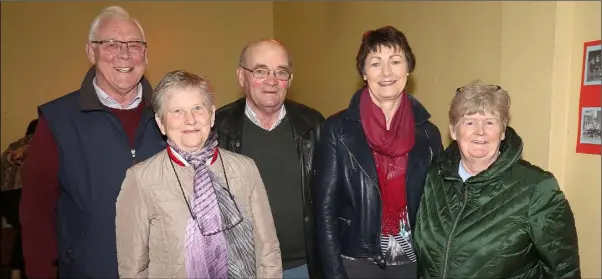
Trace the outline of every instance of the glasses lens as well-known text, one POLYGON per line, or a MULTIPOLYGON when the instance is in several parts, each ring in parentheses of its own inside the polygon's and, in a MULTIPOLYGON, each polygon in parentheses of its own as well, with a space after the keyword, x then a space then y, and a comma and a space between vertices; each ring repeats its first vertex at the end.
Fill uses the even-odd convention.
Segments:
POLYGON ((102 41, 101 44, 105 49, 112 52, 117 51, 120 49, 121 45, 121 43, 117 41, 102 41))
POLYGON ((287 81, 285 80, 289 80, 290 76, 290 73, 286 71, 280 71, 276 72, 276 78, 280 80, 287 81))
POLYGON ((146 49, 146 45, 142 42, 128 42, 128 48, 130 52, 137 53, 142 53, 146 49))
POLYGON ((269 74, 269 70, 265 69, 254 69, 252 72, 254 77, 257 78, 264 78, 268 76, 269 74))

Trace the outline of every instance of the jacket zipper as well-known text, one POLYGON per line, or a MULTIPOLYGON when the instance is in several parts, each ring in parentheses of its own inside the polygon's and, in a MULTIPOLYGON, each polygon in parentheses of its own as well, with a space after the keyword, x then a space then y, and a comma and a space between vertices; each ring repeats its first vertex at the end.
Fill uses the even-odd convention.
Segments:
POLYGON ((136 150, 135 148, 130 150, 131 151, 132 159, 132 165, 135 165, 136 163, 136 150))
MULTIPOLYGON (((365 175, 369 180, 373 181, 373 182, 381 200, 382 202, 382 195, 379 186, 378 181, 373 180, 367 172, 361 165, 357 159, 349 152, 350 155, 357 164, 358 166, 365 175)), ((378 249, 378 254, 382 254, 382 250, 380 247, 381 243, 382 231, 382 205, 381 203, 380 217, 378 223, 378 233, 376 236, 376 241, 378 249)), ((341 140, 340 139, 341 142, 345 147, 348 151, 350 150, 345 143, 341 140)))
POLYGON ((338 217, 338 219, 344 222, 349 226, 351 225, 351 221, 347 219, 340 217, 338 217))
MULTIPOLYGON (((134 146, 130 150, 132 157, 132 166, 139 162, 136 159, 136 148, 139 147, 141 139, 143 138, 145 130, 146 130, 149 123, 153 118, 154 117, 146 118, 145 120, 145 115, 147 112, 147 108, 143 108, 142 115, 142 116, 138 125, 136 129, 136 132, 134 142, 134 146)), ((129 140, 128 138, 128 142, 129 144, 129 140)))
POLYGON ((456 228, 458 223, 467 204, 468 197, 467 192, 467 188, 465 183, 463 183, 463 203, 459 213, 455 220, 451 230, 447 241, 444 259, 444 264, 442 278, 446 278, 448 270, 449 255, 450 251, 451 241, 456 228))
MULTIPOLYGON (((130 149, 131 156, 132 160, 132 166, 136 164, 136 149, 135 149, 139 142, 141 137, 142 133, 140 133, 140 129, 142 126, 144 130, 146 128, 147 123, 142 123, 144 120, 145 122, 144 117, 142 117, 138 126, 136 129, 136 133, 134 141, 134 147, 130 149)), ((114 114, 107 110, 103 110, 107 113, 112 117, 117 120, 118 126, 120 130, 124 136, 125 141, 128 146, 130 145, 125 128, 118 118, 118 117, 114 115, 114 114)), ((144 116, 144 110, 141 115, 144 116)))
MULTIPOLYGON (((444 267, 443 271, 442 278, 446 278, 448 271, 449 252, 452 238, 460 218, 467 204, 468 197, 466 184, 467 183, 463 182, 463 191, 464 199, 462 207, 452 227, 452 229, 448 238, 446 246, 444 261, 444 267)), ((501 173, 505 172, 509 167, 505 167, 499 172, 501 173)), ((520 156, 521 153, 517 151, 517 155, 511 160, 516 160, 516 157, 520 156)), ((519 148, 520 151, 522 151, 523 147, 522 144, 519 148)))

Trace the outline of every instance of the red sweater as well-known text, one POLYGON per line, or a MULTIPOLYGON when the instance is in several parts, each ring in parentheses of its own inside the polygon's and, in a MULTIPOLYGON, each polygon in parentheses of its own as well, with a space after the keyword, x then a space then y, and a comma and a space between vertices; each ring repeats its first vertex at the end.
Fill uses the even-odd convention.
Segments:
MULTIPOLYGON (((22 227, 22 235, 23 253, 25 261, 26 274, 28 278, 56 278, 57 268, 54 264, 58 257, 56 229, 56 206, 60 192, 57 176, 59 168, 59 152, 55 141, 46 119, 41 115, 34 135, 28 150, 28 156, 24 163, 22 173, 23 187, 20 205, 20 219, 22 227)), ((134 146, 135 135, 141 118, 144 105, 140 104, 136 109, 128 110, 108 109, 120 119, 132 147, 134 146)))

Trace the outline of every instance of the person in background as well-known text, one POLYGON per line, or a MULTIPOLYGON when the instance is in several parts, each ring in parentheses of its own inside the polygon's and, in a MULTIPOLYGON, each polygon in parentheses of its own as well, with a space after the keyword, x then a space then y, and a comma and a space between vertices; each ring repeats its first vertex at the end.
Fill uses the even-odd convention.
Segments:
POLYGON ((27 150, 38 122, 38 119, 34 119, 28 125, 25 136, 10 144, 0 157, 1 188, 0 195, 0 218, 4 217, 9 225, 11 225, 15 233, 15 238, 13 242, 10 265, 12 279, 25 278, 24 273, 24 266, 22 242, 21 231, 21 225, 19 219, 19 206, 21 198, 22 188, 22 182, 21 173, 23 162, 27 155, 27 150))
POLYGON ((429 121, 430 115, 422 105, 406 91, 406 84, 416 65, 416 59, 404 34, 391 25, 365 33, 356 58, 356 68, 366 85, 353 95, 348 108, 330 117, 324 122, 314 164, 315 171, 312 188, 315 204, 317 245, 325 278, 417 278, 416 256, 412 246, 412 235, 428 167, 442 150, 441 137, 438 128, 429 121))
POLYGON ((516 131, 509 126, 510 95, 498 85, 484 85, 477 81, 465 86, 457 89, 449 111, 449 131, 453 141, 446 150, 446 154, 429 169, 423 197, 419 208, 414 240, 420 265, 420 275, 424 278, 581 278, 577 235, 572 211, 554 176, 522 159, 523 143, 516 131))
POLYGON ((165 149, 166 144, 156 125, 150 101, 153 92, 150 83, 143 77, 147 61, 147 43, 142 26, 121 7, 112 6, 102 10, 92 22, 85 50, 88 58, 93 65, 86 74, 80 88, 74 92, 49 102, 39 107, 39 123, 28 150, 29 154, 23 166, 23 191, 20 211, 27 276, 31 278, 54 278, 57 271, 53 263, 58 261, 60 277, 89 278, 118 278, 115 231, 115 203, 127 169, 139 161, 144 160, 165 149))
POLYGON ((251 158, 217 148, 217 134, 211 131, 215 119, 214 92, 206 79, 185 71, 174 71, 166 74, 157 86, 153 100, 156 120, 161 131, 167 137, 168 147, 163 151, 128 170, 117 201, 116 227, 119 274, 122 278, 282 278, 280 250, 266 191, 256 165, 251 158))
POLYGON ((219 146, 224 149, 245 155, 254 160, 264 181, 273 215, 282 254, 283 278, 320 278, 320 268, 318 267, 313 234, 313 211, 310 193, 310 187, 314 149, 319 136, 319 128, 324 118, 319 112, 309 107, 292 101, 286 98, 288 90, 293 79, 293 61, 285 47, 279 42, 272 40, 261 40, 247 45, 242 51, 237 72, 238 81, 245 93, 245 97, 224 106, 217 111, 215 128, 218 135, 219 146))

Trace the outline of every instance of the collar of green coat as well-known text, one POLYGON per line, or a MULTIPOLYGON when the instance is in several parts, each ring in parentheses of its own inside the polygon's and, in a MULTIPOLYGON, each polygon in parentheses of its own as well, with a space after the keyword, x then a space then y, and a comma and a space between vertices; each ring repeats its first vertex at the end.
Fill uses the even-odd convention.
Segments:
MULTIPOLYGON (((513 128, 507 126, 505 133, 505 140, 502 141, 500 145, 500 155, 487 169, 476 175, 470 178, 465 182, 470 183, 489 182, 498 178, 502 175, 519 161, 521 157, 523 148, 523 141, 513 128)), ((444 159, 441 166, 443 171, 443 178, 450 180, 461 180, 458 173, 458 168, 461 158, 459 146, 455 140, 446 149, 444 159)))

